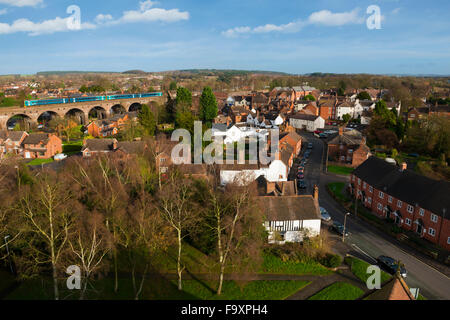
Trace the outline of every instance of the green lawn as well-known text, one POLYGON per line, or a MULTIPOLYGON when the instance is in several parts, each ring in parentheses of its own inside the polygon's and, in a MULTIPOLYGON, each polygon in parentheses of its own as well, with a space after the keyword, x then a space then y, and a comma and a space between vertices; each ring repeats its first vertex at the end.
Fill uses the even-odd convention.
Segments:
MULTIPOLYGON (((224 281, 223 288, 223 292, 221 296, 216 296, 217 281, 183 280, 183 291, 178 291, 176 280, 167 280, 162 277, 154 276, 150 276, 145 281, 140 299, 143 300, 217 300, 221 299, 226 300, 283 300, 311 283, 307 281, 256 281, 240 284, 233 281, 224 281)), ((134 293, 131 278, 119 278, 119 291, 114 294, 114 281, 112 276, 92 282, 87 293, 86 299, 99 300, 134 300, 134 293)), ((34 279, 25 281, 22 285, 4 299, 8 300, 53 300, 53 291, 51 279, 47 277, 46 278, 34 279)), ((75 300, 79 299, 79 291, 71 291, 65 288, 65 281, 59 282, 61 300, 75 300)), ((137 282, 141 281, 138 277, 137 282)))
MULTIPOLYGON (((372 275, 367 273, 367 269, 370 265, 370 264, 362 260, 358 259, 354 257, 346 257, 344 260, 346 264, 350 266, 351 268, 352 273, 365 283, 366 283, 367 279, 372 275)), ((381 271, 381 283, 383 283, 391 278, 391 275, 383 271, 381 271)))
MULTIPOLYGON (((183 291, 191 296, 195 296, 203 300, 283 300, 307 286, 311 282, 305 281, 254 281, 241 285, 240 285, 234 281, 224 281, 223 286, 223 291, 221 296, 217 296, 215 292, 212 288, 216 288, 217 283, 204 283, 193 280, 189 280, 183 282, 183 291)), ((176 281, 173 282, 175 285, 176 281)))
POLYGON ((364 292, 359 288, 347 283, 341 282, 337 282, 333 284, 317 293, 313 296, 307 300, 354 300, 362 296, 364 292))
POLYGON ((331 173, 342 175, 350 175, 354 170, 354 168, 345 167, 343 166, 330 165, 326 168, 328 168, 328 172, 331 173))
POLYGON ((51 158, 49 159, 35 159, 27 163, 28 166, 35 166, 39 165, 46 164, 54 162, 55 161, 51 158))
POLYGON ((331 183, 327 185, 327 187, 331 193, 335 195, 335 197, 337 197, 339 201, 346 202, 350 201, 350 198, 344 193, 345 189, 345 183, 341 182, 334 182, 336 183, 331 183))
POLYGON ((278 274, 301 275, 329 275, 334 273, 316 261, 312 260, 299 263, 300 262, 287 261, 285 262, 281 259, 273 255, 265 254, 260 273, 271 274, 278 274))

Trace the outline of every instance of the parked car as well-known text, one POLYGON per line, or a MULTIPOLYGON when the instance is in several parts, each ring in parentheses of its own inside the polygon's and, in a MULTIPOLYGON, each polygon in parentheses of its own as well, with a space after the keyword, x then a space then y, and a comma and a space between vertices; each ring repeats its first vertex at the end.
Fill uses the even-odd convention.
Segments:
POLYGON ((323 133, 322 132, 319 136, 320 139, 324 139, 328 138, 328 135, 323 133))
POLYGON ((313 144, 311 143, 308 144, 308 149, 311 150, 313 149, 313 144))
POLYGON ((306 183, 304 180, 298 180, 297 185, 299 189, 305 189, 307 188, 306 183))
MULTIPOLYGON (((336 222, 332 223, 334 224, 330 227, 331 230, 337 232, 341 237, 344 233, 344 226, 340 223, 336 221, 336 222)), ((345 237, 348 237, 349 235, 348 228, 345 228, 345 237)))
POLYGON ((313 132, 316 134, 319 135, 324 132, 321 130, 317 130, 313 132))
MULTIPOLYGON (((377 263, 381 268, 385 270, 391 274, 395 274, 397 271, 399 266, 396 260, 390 257, 386 256, 379 256, 377 259, 377 263)), ((403 278, 407 278, 407 273, 406 269, 402 266, 400 270, 400 274, 403 278)))
POLYGON ((299 167, 298 169, 298 173, 300 173, 304 174, 305 168, 303 167, 299 167))
POLYGON ((62 154, 58 154, 54 156, 54 160, 56 161, 60 161, 66 159, 67 157, 67 155, 65 154, 60 153, 62 154))
POLYGON ((327 210, 321 207, 320 206, 321 218, 322 220, 326 222, 327 222, 331 221, 331 217, 327 211, 327 210))
POLYGON ((304 174, 302 173, 298 173, 297 177, 299 180, 303 180, 304 178, 304 174))

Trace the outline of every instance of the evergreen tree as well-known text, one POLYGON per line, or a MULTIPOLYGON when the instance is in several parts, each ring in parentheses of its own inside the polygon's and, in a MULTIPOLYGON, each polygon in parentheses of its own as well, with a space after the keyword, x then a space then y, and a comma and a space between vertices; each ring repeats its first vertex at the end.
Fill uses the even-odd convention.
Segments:
POLYGON ((192 105, 192 93, 187 89, 182 87, 178 87, 177 90, 176 105, 177 111, 179 111, 183 112, 187 110, 189 110, 192 105))
POLYGON ((217 117, 218 113, 218 110, 217 101, 213 92, 211 88, 209 87, 205 87, 200 98, 200 118, 202 121, 210 123, 213 119, 217 117))
POLYGON ((142 126, 144 130, 144 131, 147 135, 154 136, 156 129, 156 122, 155 117, 153 113, 150 109, 148 105, 144 104, 138 116, 139 120, 139 122, 142 126))

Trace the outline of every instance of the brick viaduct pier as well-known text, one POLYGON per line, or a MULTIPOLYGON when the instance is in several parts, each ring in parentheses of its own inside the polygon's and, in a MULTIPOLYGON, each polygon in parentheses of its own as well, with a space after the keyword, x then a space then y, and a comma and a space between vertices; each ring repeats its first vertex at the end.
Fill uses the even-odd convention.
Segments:
POLYGON ((57 104, 27 107, 10 107, 0 108, 0 129, 6 129, 8 122, 11 118, 19 116, 31 123, 38 123, 38 119, 45 113, 49 113, 53 116, 65 117, 74 115, 79 118, 82 124, 86 124, 89 118, 89 114, 93 111, 100 112, 106 118, 118 113, 130 112, 139 110, 143 104, 151 105, 156 103, 160 104, 164 103, 164 96, 159 97, 153 97, 124 99, 100 101, 57 104))

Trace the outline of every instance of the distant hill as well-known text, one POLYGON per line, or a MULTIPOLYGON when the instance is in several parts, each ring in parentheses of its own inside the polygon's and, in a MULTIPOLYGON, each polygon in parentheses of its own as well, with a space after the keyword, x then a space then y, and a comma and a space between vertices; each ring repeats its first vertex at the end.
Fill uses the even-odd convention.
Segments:
POLYGON ((188 73, 212 76, 227 73, 225 74, 240 75, 254 74, 277 75, 289 75, 288 73, 272 71, 250 70, 244 70, 222 69, 186 69, 184 70, 176 70, 171 72, 174 73, 188 73))
POLYGON ((77 74, 110 74, 117 73, 119 72, 114 72, 96 71, 45 71, 43 72, 37 72, 36 75, 41 75, 45 76, 52 75, 58 75, 77 74))
POLYGON ((147 72, 140 70, 131 70, 127 71, 121 73, 123 74, 133 74, 137 75, 135 74, 140 75, 147 74, 147 72))

